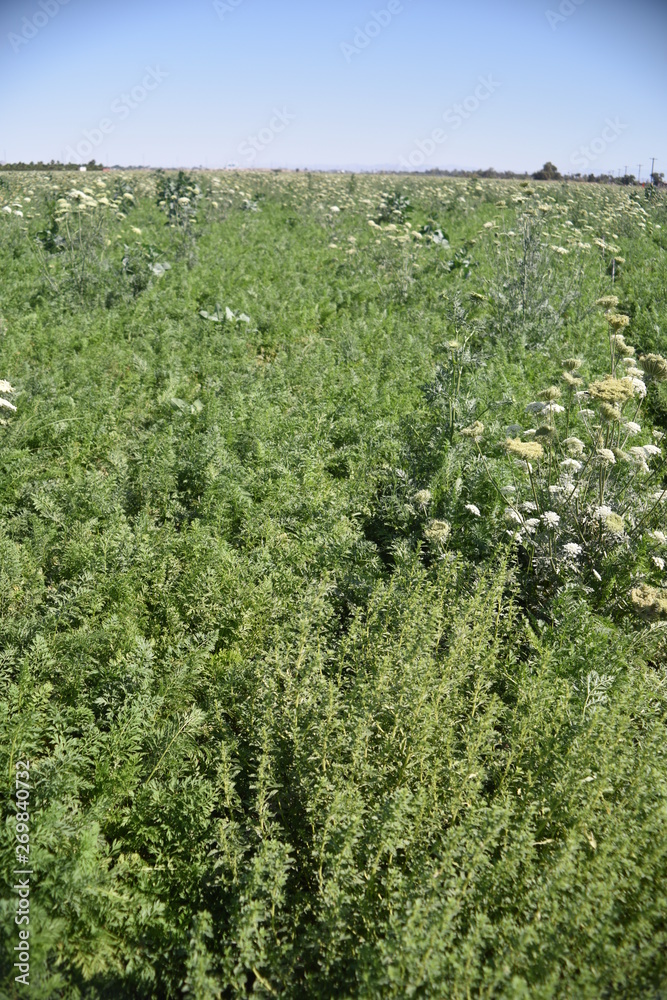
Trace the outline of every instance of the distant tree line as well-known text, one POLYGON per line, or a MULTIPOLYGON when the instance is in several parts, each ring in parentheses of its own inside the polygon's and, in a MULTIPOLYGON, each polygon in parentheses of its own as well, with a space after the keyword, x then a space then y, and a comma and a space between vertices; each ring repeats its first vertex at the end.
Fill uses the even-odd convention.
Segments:
MULTIPOLYGON (((46 171, 79 170, 79 164, 66 164, 53 160, 48 163, 41 161, 28 163, 21 161, 14 163, 6 163, 0 164, 0 170, 5 171, 46 171)), ((85 164, 87 171, 100 171, 104 169, 103 165, 97 163, 94 159, 85 164)))
MULTIPOLYGON (((634 175, 630 174, 619 176, 603 173, 597 175, 592 173, 586 174, 577 173, 562 175, 551 161, 547 161, 541 169, 531 174, 527 172, 519 173, 512 171, 497 171, 492 168, 481 170, 447 170, 435 168, 424 172, 430 175, 436 175, 458 177, 471 177, 527 180, 525 179, 558 181, 563 180, 570 180, 579 182, 617 184, 626 186, 635 185, 639 182, 634 175)), ((656 186, 664 186, 664 173, 655 172, 651 176, 651 182, 656 186)))

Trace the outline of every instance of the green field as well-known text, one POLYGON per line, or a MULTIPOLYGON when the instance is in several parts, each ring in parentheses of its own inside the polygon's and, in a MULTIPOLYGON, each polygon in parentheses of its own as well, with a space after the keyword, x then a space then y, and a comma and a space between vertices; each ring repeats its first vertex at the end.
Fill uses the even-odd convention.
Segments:
POLYGON ((2 784, 1 996, 25 995, 15 980, 16 762, 30 761, 30 995, 41 1000, 219 997, 655 1000, 667 996, 667 448, 667 199, 663 191, 589 184, 296 173, 7 174, 0 178, 0 379, 8 380, 0 430, 0 749, 2 784))

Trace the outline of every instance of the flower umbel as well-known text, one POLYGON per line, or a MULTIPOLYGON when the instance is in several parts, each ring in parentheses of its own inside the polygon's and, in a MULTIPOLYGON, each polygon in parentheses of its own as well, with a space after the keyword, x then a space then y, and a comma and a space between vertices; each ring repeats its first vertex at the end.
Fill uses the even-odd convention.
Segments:
POLYGON ((526 461, 536 461, 542 458, 544 453, 543 447, 539 442, 533 441, 524 442, 517 438, 514 439, 508 438, 505 443, 505 448, 510 454, 526 461))

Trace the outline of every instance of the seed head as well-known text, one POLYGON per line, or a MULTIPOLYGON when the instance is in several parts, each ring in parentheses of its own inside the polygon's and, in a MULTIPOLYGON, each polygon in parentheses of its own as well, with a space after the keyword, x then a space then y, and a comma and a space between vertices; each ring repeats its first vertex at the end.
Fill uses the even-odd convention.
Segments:
POLYGON ((572 358, 568 358, 561 361, 561 363, 564 369, 569 372, 576 371, 580 369, 583 363, 582 359, 572 358))
POLYGON ((476 441, 480 441, 484 431, 484 425, 481 421, 476 421, 468 427, 461 430, 461 436, 471 438, 476 441))
POLYGON ((550 402, 560 399, 562 394, 560 388, 556 386, 552 386, 538 393, 538 399, 550 402))
POLYGON ((630 318, 627 315, 610 313, 606 317, 609 324, 615 331, 623 329, 629 326, 630 322, 630 318))
POLYGON ((608 376, 601 381, 592 383, 589 387, 590 395, 595 399, 610 403, 622 403, 628 400, 633 394, 633 387, 625 381, 608 376))
POLYGON ((448 522, 443 520, 431 520, 425 528, 424 533, 427 540, 433 544, 440 546, 445 543, 450 534, 451 528, 448 522))
POLYGON ((596 301, 596 306, 597 305, 605 309, 609 309, 616 308, 619 303, 618 297, 611 295, 607 296, 604 296, 596 301))
POLYGON ((667 360, 661 356, 656 354, 649 354, 640 358, 640 363, 644 371, 645 377, 653 381, 662 382, 667 380, 667 360))
POLYGON ((505 447, 508 453, 526 461, 536 461, 542 458, 544 453, 542 446, 538 441, 522 441, 518 438, 508 438, 505 443, 505 447))
POLYGON ((644 583, 631 591, 631 597, 632 603, 637 614, 646 619, 654 619, 659 617, 663 614, 667 613, 667 593, 663 590, 659 590, 644 583))
POLYGON ((600 413, 603 420, 609 423, 620 422, 621 418, 621 412, 618 407, 608 403, 602 402, 599 407, 600 413))

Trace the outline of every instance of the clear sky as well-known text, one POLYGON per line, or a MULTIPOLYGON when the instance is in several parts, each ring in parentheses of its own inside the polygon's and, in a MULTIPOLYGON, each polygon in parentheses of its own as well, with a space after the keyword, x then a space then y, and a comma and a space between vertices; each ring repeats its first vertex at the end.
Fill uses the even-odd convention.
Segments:
POLYGON ((565 173, 627 170, 647 176, 652 155, 667 176, 667 0, 471 0, 455 3, 439 0, 205 0, 0 0, 0 160, 96 159, 106 164, 173 166, 337 167, 354 169, 401 166, 535 170, 549 158, 565 173))

